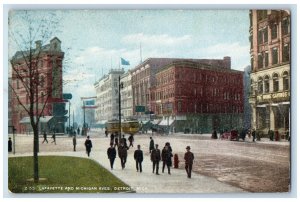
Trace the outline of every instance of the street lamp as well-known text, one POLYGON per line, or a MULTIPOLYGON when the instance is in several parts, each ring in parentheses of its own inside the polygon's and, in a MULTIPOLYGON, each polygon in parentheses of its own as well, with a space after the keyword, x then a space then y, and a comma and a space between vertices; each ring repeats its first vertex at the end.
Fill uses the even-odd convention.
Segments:
POLYGON ((121 90, 123 87, 123 83, 121 83, 121 77, 119 74, 119 140, 121 140, 121 90))

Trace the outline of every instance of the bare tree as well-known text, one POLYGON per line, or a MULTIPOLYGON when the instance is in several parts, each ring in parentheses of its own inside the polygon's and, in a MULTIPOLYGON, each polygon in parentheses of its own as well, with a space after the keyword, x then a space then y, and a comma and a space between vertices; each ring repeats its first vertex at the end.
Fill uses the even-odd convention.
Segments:
POLYGON ((18 105, 18 110, 22 110, 26 114, 28 114, 33 132, 34 136, 33 141, 34 171, 34 180, 35 182, 39 181, 38 150, 39 144, 39 127, 40 119, 43 115, 44 111, 47 107, 47 104, 51 99, 62 100, 62 87, 63 83, 62 78, 62 62, 64 55, 60 48, 60 42, 58 38, 54 37, 48 45, 42 45, 47 42, 58 32, 59 18, 52 12, 30 11, 10 11, 9 16, 9 42, 11 46, 15 46, 18 50, 10 60, 11 68, 11 74, 12 82, 8 84, 13 93, 12 105, 18 105), (48 64, 42 64, 47 61, 48 64), (49 67, 52 71, 48 71, 49 67))

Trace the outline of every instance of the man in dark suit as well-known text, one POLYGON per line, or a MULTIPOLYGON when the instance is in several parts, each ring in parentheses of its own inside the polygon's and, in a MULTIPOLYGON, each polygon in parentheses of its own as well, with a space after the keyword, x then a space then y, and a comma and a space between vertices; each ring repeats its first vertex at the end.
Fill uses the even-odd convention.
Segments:
POLYGON ((126 162, 127 158, 127 149, 123 143, 122 142, 118 148, 118 154, 121 161, 121 164, 123 170, 125 167, 126 162))
POLYGON ((158 171, 159 169, 159 162, 161 159, 161 153, 159 149, 158 148, 158 144, 155 145, 156 148, 152 150, 151 155, 151 160, 153 163, 153 174, 156 167, 156 174, 159 175, 158 171))
POLYGON ((107 154, 108 158, 110 161, 111 170, 113 169, 114 159, 115 161, 116 155, 116 150, 113 143, 110 143, 110 146, 107 150, 107 154))
POLYGON ((138 173, 138 171, 142 172, 142 166, 143 156, 143 152, 140 148, 140 145, 138 145, 137 147, 137 151, 136 149, 134 153, 134 158, 136 162, 136 169, 138 173))
POLYGON ((187 146, 186 149, 187 151, 184 156, 185 162, 185 169, 187 173, 187 177, 190 178, 191 178, 191 172, 194 158, 194 154, 191 152, 190 151, 191 147, 190 149, 190 146, 187 146))
POLYGON ((91 150, 92 146, 92 141, 91 141, 89 136, 87 136, 87 138, 85 142, 86 151, 88 155, 89 157, 90 155, 91 150))

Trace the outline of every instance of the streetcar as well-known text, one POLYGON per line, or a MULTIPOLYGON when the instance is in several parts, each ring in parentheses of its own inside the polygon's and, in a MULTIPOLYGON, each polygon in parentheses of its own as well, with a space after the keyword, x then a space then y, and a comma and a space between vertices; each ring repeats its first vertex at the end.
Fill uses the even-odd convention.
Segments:
MULTIPOLYGON (((140 125, 138 121, 136 120, 125 120, 121 122, 121 128, 123 133, 127 134, 131 134, 133 135, 139 132, 140 129, 140 125)), ((119 131, 119 121, 117 120, 111 120, 106 123, 107 132, 110 133, 120 132, 119 131)))

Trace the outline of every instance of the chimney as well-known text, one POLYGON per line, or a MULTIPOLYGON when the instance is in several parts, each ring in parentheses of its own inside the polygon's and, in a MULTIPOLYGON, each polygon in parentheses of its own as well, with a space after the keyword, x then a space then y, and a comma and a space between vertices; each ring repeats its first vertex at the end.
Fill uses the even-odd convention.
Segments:
POLYGON ((35 42, 36 46, 36 49, 40 49, 42 45, 42 41, 40 40, 39 40, 35 42))
POLYGON ((231 69, 231 57, 227 56, 226 55, 223 59, 223 67, 226 69, 231 69))

